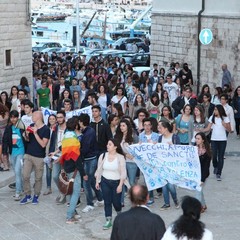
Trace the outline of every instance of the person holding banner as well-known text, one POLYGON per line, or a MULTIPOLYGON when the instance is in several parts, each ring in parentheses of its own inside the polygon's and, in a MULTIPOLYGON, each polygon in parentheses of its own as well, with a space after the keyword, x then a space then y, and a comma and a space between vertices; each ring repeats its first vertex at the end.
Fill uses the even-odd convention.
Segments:
MULTIPOLYGON (((178 136, 177 135, 172 133, 173 129, 172 125, 168 122, 162 121, 160 121, 158 125, 158 129, 160 134, 158 141, 159 143, 172 144, 180 144, 180 140, 178 136)), ((174 202, 176 208, 178 209, 179 207, 175 185, 172 184, 168 182, 165 186, 162 187, 162 189, 164 200, 164 205, 159 209, 162 210, 166 210, 170 208, 170 204, 169 193, 170 193, 174 202)))
POLYGON ((183 113, 178 115, 175 120, 176 120, 176 124, 179 138, 180 138, 181 145, 187 145, 191 144, 191 138, 193 130, 193 123, 192 108, 190 104, 186 104, 183 108, 183 113))
MULTIPOLYGON (((116 132, 115 139, 119 141, 126 158, 126 162, 127 174, 129 181, 129 182, 132 187, 135 183, 137 170, 138 169, 137 165, 133 160, 134 157, 128 152, 128 146, 132 144, 133 144, 133 130, 130 122, 126 119, 123 119, 121 120, 116 132)), ((125 188, 123 188, 122 201, 122 206, 124 206, 124 198, 125 188)))
MULTIPOLYGON (((65 110, 65 100, 69 99, 71 100, 72 98, 72 97, 71 93, 69 89, 64 89, 62 93, 61 92, 61 97, 57 107, 58 112, 60 110, 65 110)), ((69 111, 71 111, 73 109, 72 102, 71 102, 71 106, 69 111)))
POLYGON ((170 106, 164 106, 162 109, 162 113, 158 120, 159 122, 162 121, 169 122, 173 127, 173 133, 177 132, 176 131, 176 124, 175 120, 172 115, 172 110, 170 106))
MULTIPOLYGON (((143 126, 144 130, 139 136, 139 144, 144 143, 157 143, 158 141, 159 136, 158 133, 153 132, 152 127, 152 123, 150 118, 144 118, 143 121, 143 126)), ((154 202, 154 196, 153 191, 150 191, 149 194, 149 200, 147 204, 149 206, 153 204, 154 202)))
POLYGON ((211 152, 210 145, 205 134, 201 132, 200 132, 195 135, 195 139, 196 145, 198 149, 199 158, 201 166, 201 191, 197 191, 196 194, 196 198, 200 201, 202 206, 201 213, 203 213, 207 208, 203 193, 203 188, 205 184, 205 181, 209 175, 209 171, 211 158, 211 152))

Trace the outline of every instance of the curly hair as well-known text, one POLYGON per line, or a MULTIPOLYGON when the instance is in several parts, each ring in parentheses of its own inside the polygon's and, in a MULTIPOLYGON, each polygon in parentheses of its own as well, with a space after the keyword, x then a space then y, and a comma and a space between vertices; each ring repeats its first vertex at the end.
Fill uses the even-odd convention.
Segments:
POLYGON ((123 132, 121 130, 121 125, 122 123, 126 124, 127 128, 127 133, 125 138, 125 142, 129 143, 127 144, 132 144, 133 142, 133 130, 130 122, 126 119, 122 119, 119 124, 116 130, 116 133, 114 139, 117 139, 120 143, 123 139, 123 132))

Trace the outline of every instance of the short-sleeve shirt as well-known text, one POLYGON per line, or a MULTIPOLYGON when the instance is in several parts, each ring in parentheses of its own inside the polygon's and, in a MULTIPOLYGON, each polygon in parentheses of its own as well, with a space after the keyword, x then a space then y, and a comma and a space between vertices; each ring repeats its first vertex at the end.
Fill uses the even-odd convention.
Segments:
MULTIPOLYGON (((29 141, 27 145, 27 149, 26 154, 28 154, 32 156, 40 158, 44 158, 45 156, 46 147, 44 148, 38 143, 33 133, 29 133, 29 141)), ((50 129, 45 124, 43 127, 37 130, 37 132, 38 136, 42 139, 44 138, 49 139, 50 137, 50 129)), ((35 124, 32 124, 29 126, 33 126, 35 124)))
POLYGON ((50 105, 49 94, 50 96, 50 89, 48 88, 42 89, 44 88, 41 88, 37 90, 37 92, 39 96, 39 106, 42 107, 49 107, 50 105))
POLYGON ((23 155, 25 151, 24 146, 24 145, 21 135, 20 129, 15 127, 16 126, 12 126, 12 156, 21 155, 19 154, 23 155))
POLYGON ((212 131, 211 140, 216 141, 226 141, 227 139, 226 130, 224 126, 222 125, 222 121, 226 122, 224 123, 228 123, 230 122, 228 117, 223 117, 223 121, 220 117, 215 117, 215 125, 212 121, 213 116, 211 116, 208 121, 211 123, 213 123, 211 129, 212 127, 212 131))
POLYGON ((25 128, 26 128, 32 124, 33 123, 32 118, 32 116, 24 115, 21 117, 21 119, 24 124, 25 128))
POLYGON ((124 112, 124 106, 125 102, 127 102, 128 101, 126 97, 125 96, 120 99, 118 99, 116 95, 112 97, 111 101, 114 103, 120 103, 122 107, 122 108, 124 112), (119 101, 120 100, 122 101, 119 101))

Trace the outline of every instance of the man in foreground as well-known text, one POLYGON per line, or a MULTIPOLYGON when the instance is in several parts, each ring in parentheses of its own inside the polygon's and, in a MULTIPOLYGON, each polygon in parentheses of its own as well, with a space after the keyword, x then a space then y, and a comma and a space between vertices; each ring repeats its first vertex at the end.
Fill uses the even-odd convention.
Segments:
POLYGON ((148 190, 146 186, 140 185, 135 185, 129 189, 129 194, 132 205, 133 205, 131 209, 118 215, 115 219, 111 235, 111 240, 123 240, 127 239, 136 240, 142 239, 141 240, 158 240, 162 238, 166 229, 164 222, 160 216, 151 212, 149 208, 146 205, 149 199, 148 190))

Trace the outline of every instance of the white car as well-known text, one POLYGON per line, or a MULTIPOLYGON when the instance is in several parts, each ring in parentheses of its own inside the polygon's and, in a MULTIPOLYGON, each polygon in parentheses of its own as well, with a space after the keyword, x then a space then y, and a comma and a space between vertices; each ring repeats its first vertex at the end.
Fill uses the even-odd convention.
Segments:
POLYGON ((138 66, 140 67, 133 67, 133 71, 137 72, 140 77, 141 73, 145 71, 145 72, 149 73, 150 71, 150 67, 142 66, 144 67, 138 66))
POLYGON ((58 52, 61 48, 62 47, 54 47, 52 48, 46 48, 41 51, 43 53, 47 53, 49 57, 50 56, 52 56, 50 55, 54 52, 58 52))

